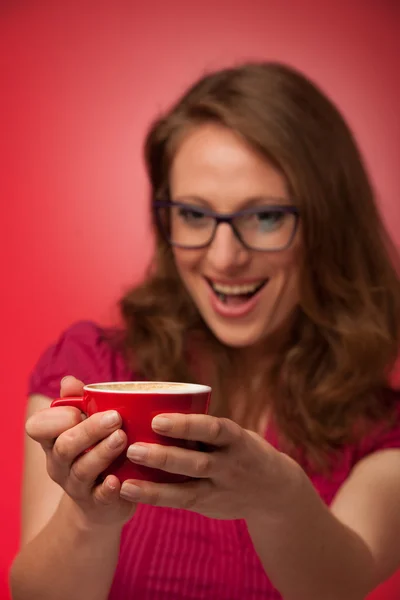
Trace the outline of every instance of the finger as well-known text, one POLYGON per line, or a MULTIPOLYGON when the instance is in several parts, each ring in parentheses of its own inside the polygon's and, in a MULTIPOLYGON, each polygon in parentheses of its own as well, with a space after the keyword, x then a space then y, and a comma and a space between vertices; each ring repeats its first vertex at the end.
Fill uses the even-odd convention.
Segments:
MULTIPOLYGON (((95 487, 93 491, 92 497, 95 503, 103 506, 105 505, 110 507, 110 511, 112 506, 116 507, 120 514, 121 508, 121 503, 124 508, 124 511, 126 515, 126 520, 132 517, 136 509, 137 505, 131 501, 123 498, 120 495, 121 484, 117 477, 112 475, 109 475, 102 484, 95 487)), ((112 512, 108 513, 112 516, 112 512)))
POLYGON ((137 443, 128 447, 127 456, 132 462, 159 469, 171 473, 180 474, 195 478, 209 478, 216 472, 216 458, 215 453, 200 452, 176 447, 152 444, 137 443))
POLYGON ((60 464, 69 469, 76 458, 86 450, 107 437, 113 432, 120 428, 121 424, 121 417, 115 410, 94 414, 74 427, 65 431, 59 435, 54 444, 51 457, 53 462, 60 464))
POLYGON ((102 505, 107 505, 120 504, 121 500, 126 503, 127 515, 131 514, 132 516, 137 506, 130 501, 121 499, 120 494, 121 484, 117 477, 113 475, 109 475, 100 485, 96 486, 93 492, 93 499, 95 503, 102 505))
POLYGON ((121 485, 117 477, 110 475, 99 485, 94 489, 93 496, 94 501, 99 504, 104 505, 108 505, 112 504, 119 499, 121 485))
POLYGON ((53 447, 54 441, 60 434, 74 427, 82 422, 82 414, 77 408, 69 407, 57 407, 44 409, 33 414, 27 421, 25 426, 26 434, 42 445, 44 449, 49 449, 53 447))
POLYGON ((207 480, 200 480, 179 484, 161 484, 145 481, 134 480, 124 481, 121 487, 120 496, 125 499, 134 502, 156 506, 196 510, 196 506, 201 498, 209 494, 212 484, 207 480))
POLYGON ((68 488, 73 489, 76 496, 77 487, 83 487, 84 494, 87 489, 92 487, 99 476, 121 453, 125 447, 127 442, 127 438, 125 433, 119 429, 100 442, 73 462, 69 474, 68 488))
POLYGON ((83 396, 83 391, 84 383, 72 376, 66 376, 61 380, 60 389, 60 397, 77 396, 83 396))
POLYGON ((242 435, 242 428, 231 420, 207 415, 191 414, 187 415, 178 413, 180 414, 161 414, 154 418, 152 422, 152 427, 155 432, 174 438, 197 441, 216 446, 228 446, 238 441, 242 435))

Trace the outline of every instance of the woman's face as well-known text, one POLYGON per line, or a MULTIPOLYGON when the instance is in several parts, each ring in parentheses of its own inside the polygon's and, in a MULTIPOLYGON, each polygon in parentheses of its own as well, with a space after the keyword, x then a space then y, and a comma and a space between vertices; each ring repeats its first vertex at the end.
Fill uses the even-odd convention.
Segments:
MULTIPOLYGON (((221 342, 231 347, 242 348, 255 346, 284 327, 299 301, 298 283, 301 254, 301 235, 298 229, 291 244, 285 249, 276 252, 251 250, 244 247, 227 223, 220 223, 209 247, 198 249, 173 248, 177 268, 183 282, 207 325, 221 342)), ((228 214, 248 208, 276 205, 291 206, 285 178, 272 164, 256 152, 231 130, 215 124, 205 124, 189 132, 180 145, 172 163, 170 177, 171 200, 202 209, 206 208, 221 214, 228 214)), ((282 223, 273 221, 269 212, 242 221, 247 241, 258 239, 258 235, 274 240, 283 227, 282 223)), ((184 228, 193 227, 193 238, 203 226, 198 214, 176 211, 171 216, 171 226, 175 236, 185 235, 184 228)), ((289 216, 285 228, 295 221, 289 216)))

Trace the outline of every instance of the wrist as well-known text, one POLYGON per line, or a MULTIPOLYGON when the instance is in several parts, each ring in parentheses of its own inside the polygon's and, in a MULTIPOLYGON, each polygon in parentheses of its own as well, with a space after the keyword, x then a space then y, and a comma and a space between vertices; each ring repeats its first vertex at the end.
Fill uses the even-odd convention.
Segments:
POLYGON ((75 530, 78 535, 87 535, 96 536, 113 535, 120 536, 125 522, 119 521, 112 521, 114 522, 105 521, 93 517, 80 506, 69 496, 65 493, 60 502, 59 511, 67 527, 71 530, 75 530))
POLYGON ((276 524, 280 522, 286 522, 289 516, 292 515, 299 500, 304 494, 305 488, 309 487, 310 483, 305 473, 298 463, 284 453, 276 452, 273 469, 273 475, 266 478, 265 488, 264 493, 259 494, 254 505, 246 518, 248 526, 257 525, 261 520, 276 524))

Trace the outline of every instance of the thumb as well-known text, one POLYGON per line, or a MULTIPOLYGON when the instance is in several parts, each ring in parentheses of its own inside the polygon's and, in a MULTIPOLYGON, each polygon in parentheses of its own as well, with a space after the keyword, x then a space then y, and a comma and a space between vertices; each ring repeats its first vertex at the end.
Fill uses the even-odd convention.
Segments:
POLYGON ((83 391, 84 383, 72 376, 66 376, 61 380, 60 389, 60 397, 73 396, 83 396, 83 391))

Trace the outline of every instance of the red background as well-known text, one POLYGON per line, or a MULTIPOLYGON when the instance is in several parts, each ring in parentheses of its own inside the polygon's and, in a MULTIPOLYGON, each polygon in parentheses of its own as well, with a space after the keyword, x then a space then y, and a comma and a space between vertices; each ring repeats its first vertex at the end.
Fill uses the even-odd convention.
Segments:
MULTIPOLYGON (((292 0, 204 0, 200 3, 175 1, 43 2, 1 0, 0 5, 0 111, 1 227, 0 246, 2 289, 1 300, 1 356, 0 367, 2 391, 1 445, 2 477, 1 494, 0 599, 8 597, 6 582, 8 567, 17 549, 24 412, 28 374, 41 351, 70 323, 83 317, 109 323, 115 316, 114 302, 125 288, 142 276, 151 253, 151 238, 147 225, 147 191, 141 154, 143 137, 151 118, 204 70, 251 58, 277 59, 290 63, 313 77, 339 105, 355 132, 365 156, 391 232, 400 243, 399 170, 400 145, 399 92, 399 47, 400 5, 395 1, 362 0, 327 2, 292 0)), ((390 581, 377 598, 399 598, 400 579, 390 581)))

